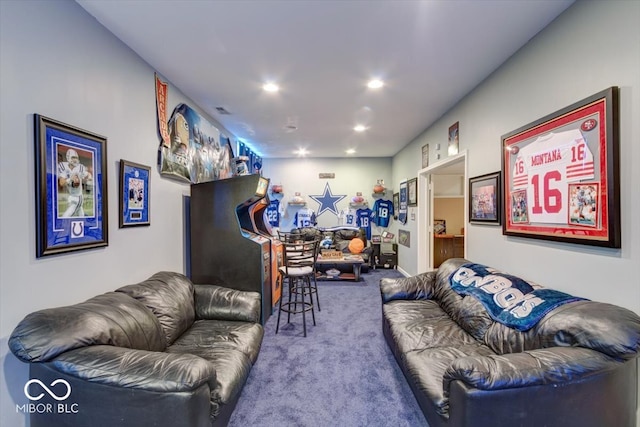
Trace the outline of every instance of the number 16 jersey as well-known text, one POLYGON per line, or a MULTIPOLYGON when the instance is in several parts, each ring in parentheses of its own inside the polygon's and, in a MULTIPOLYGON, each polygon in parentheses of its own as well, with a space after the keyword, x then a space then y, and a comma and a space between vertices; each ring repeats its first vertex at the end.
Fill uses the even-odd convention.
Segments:
POLYGON ((515 161, 513 175, 513 190, 526 188, 527 202, 527 211, 530 222, 552 224, 568 224, 568 184, 594 178, 594 166, 593 155, 579 130, 574 129, 569 131, 548 134, 540 137, 519 151, 515 161))

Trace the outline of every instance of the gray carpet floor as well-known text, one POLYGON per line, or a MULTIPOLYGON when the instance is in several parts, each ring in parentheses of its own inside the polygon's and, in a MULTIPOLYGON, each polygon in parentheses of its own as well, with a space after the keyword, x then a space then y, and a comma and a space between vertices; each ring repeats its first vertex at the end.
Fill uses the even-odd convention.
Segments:
POLYGON ((382 277, 402 277, 396 270, 369 270, 360 282, 339 281, 318 283, 322 311, 316 313, 316 327, 307 316, 307 338, 303 337, 302 318, 300 314, 292 317, 290 325, 286 323, 286 313, 282 314, 279 333, 275 335, 277 312, 273 313, 265 326, 265 334, 260 354, 253 368, 230 421, 229 427, 276 426, 332 427, 378 426, 382 427, 423 426, 428 425, 405 379, 383 337, 381 323, 381 303, 379 282, 382 277))

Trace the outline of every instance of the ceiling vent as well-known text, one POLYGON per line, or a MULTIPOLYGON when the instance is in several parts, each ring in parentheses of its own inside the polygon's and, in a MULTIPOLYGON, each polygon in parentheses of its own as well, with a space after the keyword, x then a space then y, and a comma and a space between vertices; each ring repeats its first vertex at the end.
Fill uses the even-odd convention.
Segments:
POLYGON ((216 110, 219 114, 224 115, 230 115, 231 113, 223 107, 219 106, 214 108, 216 109, 216 110))

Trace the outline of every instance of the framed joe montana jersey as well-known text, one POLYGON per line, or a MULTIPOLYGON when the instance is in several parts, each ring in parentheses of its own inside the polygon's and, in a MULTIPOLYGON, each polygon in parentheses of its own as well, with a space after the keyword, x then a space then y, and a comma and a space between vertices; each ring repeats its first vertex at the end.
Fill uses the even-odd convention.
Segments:
POLYGON ((618 87, 612 87, 507 134, 502 137, 502 161, 503 185, 502 204, 504 215, 503 234, 509 235, 617 248, 621 247, 619 184, 618 119, 618 87))

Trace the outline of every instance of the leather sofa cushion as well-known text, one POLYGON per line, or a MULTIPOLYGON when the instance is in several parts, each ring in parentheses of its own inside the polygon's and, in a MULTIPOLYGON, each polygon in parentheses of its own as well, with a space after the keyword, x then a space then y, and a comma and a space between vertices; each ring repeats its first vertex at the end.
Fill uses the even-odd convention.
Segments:
POLYGON ((256 292, 239 291, 215 285, 200 285, 194 284, 195 296, 195 305, 196 319, 201 320, 201 319, 232 320, 259 323, 261 314, 261 304, 260 294, 256 292))
POLYGON ((167 345, 170 345, 192 325, 195 319, 194 288, 192 282, 184 275, 172 272, 158 272, 148 279, 140 283, 119 288, 115 292, 122 292, 141 302, 154 313, 163 328, 167 345))
POLYGON ((257 359, 264 332, 263 328, 257 323, 249 323, 245 322, 216 320, 214 321, 200 320, 195 322, 189 330, 173 343, 172 347, 176 347, 181 346, 187 348, 192 348, 205 347, 238 350, 245 354, 253 364, 257 359))
POLYGON ((292 235, 299 236, 299 238, 305 241, 312 241, 318 239, 322 239, 323 235, 321 231, 316 228, 312 227, 305 227, 301 228, 293 229, 291 232, 292 235))
POLYGON ((158 320, 143 304, 121 293, 110 292, 92 298, 82 303, 69 306, 41 310, 27 315, 14 330, 9 340, 9 346, 14 354, 25 362, 46 362, 67 351, 93 345, 109 345, 134 349, 154 351, 163 351, 166 346, 162 329, 158 320))
POLYGON ((617 359, 628 360, 634 358, 640 350, 640 318, 629 310, 609 304, 590 301, 579 301, 561 306, 553 310, 540 320, 537 325, 528 331, 520 332, 496 322, 488 329, 484 339, 497 353, 501 354, 519 352, 527 350, 560 346, 577 346, 592 349, 617 359))
POLYGON ((559 307, 551 312, 540 321, 536 329, 539 335, 544 341, 540 343, 539 347, 562 346, 578 346, 592 349, 618 359, 629 360, 635 358, 640 351, 640 317, 630 310, 610 304, 591 301, 581 301, 559 307))
POLYGON ((476 340, 467 333, 444 313, 435 302, 427 300, 417 300, 415 301, 393 301, 383 305, 383 315, 390 326, 390 330, 400 352, 405 353, 415 350, 452 346, 460 346, 476 344, 476 340))
POLYGON ((443 377, 452 362, 468 356, 487 356, 495 354, 486 346, 474 342, 464 345, 454 344, 451 346, 445 346, 433 348, 427 348, 408 352, 403 355, 403 361, 410 376, 416 382, 417 386, 434 404, 438 413, 442 415, 448 414, 448 398, 443 387, 443 377))
POLYGON ((196 389, 203 384, 207 384, 213 389, 216 385, 216 372, 213 365, 202 358, 189 354, 172 354, 165 352, 154 352, 126 349, 119 347, 101 345, 86 347, 64 353, 51 362, 57 371, 82 379, 97 383, 118 387, 123 387, 161 392, 189 392, 196 389))
POLYGON ((452 362, 444 374, 444 384, 445 396, 449 393, 451 381, 460 380, 478 389, 485 390, 494 390, 550 384, 559 384, 569 379, 582 377, 586 374, 596 374, 619 366, 619 362, 601 353, 578 347, 553 347, 555 348, 529 351, 504 355, 480 354, 467 356, 486 356, 484 357, 474 357, 460 358, 452 362))
POLYGON ((190 329, 166 349, 169 353, 192 354, 205 359, 215 367, 216 375, 216 387, 212 388, 211 402, 213 415, 217 416, 221 405, 230 403, 235 399, 242 389, 253 365, 257 359, 264 332, 263 328, 257 323, 248 323, 233 321, 213 321, 201 320, 195 322, 190 329))
POLYGON ((211 397, 212 409, 216 417, 220 404, 227 404, 233 401, 241 391, 249 375, 252 365, 250 360, 242 351, 220 346, 205 347, 194 345, 173 345, 167 348, 167 352, 181 354, 189 354, 197 356, 207 361, 215 367, 216 377, 216 387, 212 389, 211 397))
POLYGON ((640 318, 628 309, 609 304, 590 301, 581 301, 565 304, 554 309, 545 316, 532 328, 522 332, 508 327, 491 319, 481 303, 471 296, 461 296, 451 289, 449 278, 456 269, 469 261, 462 259, 449 259, 443 263, 437 271, 433 293, 433 298, 451 318, 476 339, 486 344, 497 354, 515 353, 530 350, 560 346, 578 346, 598 351, 615 358, 625 360, 635 357, 640 350, 640 318))

